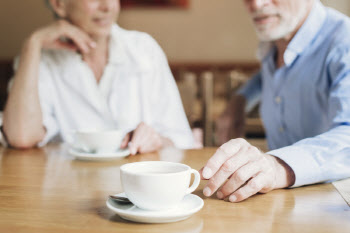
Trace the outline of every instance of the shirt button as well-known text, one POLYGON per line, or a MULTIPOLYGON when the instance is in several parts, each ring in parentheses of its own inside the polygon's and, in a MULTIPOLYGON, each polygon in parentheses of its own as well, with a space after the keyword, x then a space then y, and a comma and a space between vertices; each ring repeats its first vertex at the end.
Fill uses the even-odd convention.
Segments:
POLYGON ((280 96, 276 96, 275 99, 275 103, 279 104, 283 101, 282 100, 280 96))
POLYGON ((279 130, 282 134, 285 130, 283 127, 280 127, 279 130))

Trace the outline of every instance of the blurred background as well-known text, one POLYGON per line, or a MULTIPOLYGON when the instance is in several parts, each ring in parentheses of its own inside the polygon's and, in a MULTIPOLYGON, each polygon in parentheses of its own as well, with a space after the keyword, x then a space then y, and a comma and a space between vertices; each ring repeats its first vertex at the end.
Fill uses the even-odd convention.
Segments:
MULTIPOLYGON (((146 0, 123 0, 123 6, 117 24, 127 29, 143 31, 152 35, 158 42, 168 56, 169 63, 178 85, 188 119, 197 137, 197 141, 207 146, 212 146, 216 144, 214 122, 223 110, 230 95, 249 79, 251 75, 259 69, 259 64, 255 55, 258 42, 252 26, 243 6, 243 0, 178 0, 179 5, 173 0, 170 6, 138 5, 146 0)), ((32 0, 28 1, 18 0, 3 1, 0 4, 0 111, 3 109, 7 93, 7 83, 13 74, 12 65, 13 58, 19 54, 23 41, 32 31, 53 21, 53 16, 46 6, 43 0, 32 0)), ((254 107, 247 115, 246 136, 250 138, 264 138, 264 131, 258 113, 258 107, 254 107)), ((350 0, 322 0, 323 3, 350 16, 350 0)))

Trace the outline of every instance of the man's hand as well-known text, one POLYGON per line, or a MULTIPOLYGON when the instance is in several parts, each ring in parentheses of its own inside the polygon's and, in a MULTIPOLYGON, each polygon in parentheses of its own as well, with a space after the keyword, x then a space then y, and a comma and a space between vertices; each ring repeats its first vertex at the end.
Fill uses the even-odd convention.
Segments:
POLYGON ((228 104, 226 109, 218 118, 215 122, 216 139, 216 143, 220 145, 228 141, 229 139, 233 138, 244 137, 245 115, 245 97, 238 95, 237 96, 233 96, 228 104))
POLYGON ((163 137, 156 132, 153 128, 142 122, 142 123, 139 124, 135 130, 127 134, 124 138, 121 145, 121 148, 125 148, 129 145, 130 151, 132 155, 134 155, 139 152, 140 153, 147 153, 156 151, 160 149, 165 146, 171 146, 174 144, 168 139, 163 137))
POLYGON ((229 201, 234 202, 238 202, 244 200, 257 193, 266 193, 274 189, 287 187, 294 184, 295 178, 294 173, 290 167, 281 160, 273 156, 263 153, 258 149, 250 144, 245 140, 240 138, 231 140, 221 146, 200 171, 203 179, 209 179, 208 183, 204 189, 203 192, 205 196, 210 196, 218 190, 217 195, 218 199, 224 199, 228 197, 229 201))

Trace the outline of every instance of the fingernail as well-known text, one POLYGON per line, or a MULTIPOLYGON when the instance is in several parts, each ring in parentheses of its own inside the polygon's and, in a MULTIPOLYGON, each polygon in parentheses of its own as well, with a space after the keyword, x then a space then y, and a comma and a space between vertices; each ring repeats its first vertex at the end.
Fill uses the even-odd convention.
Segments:
POLYGON ((203 194, 208 197, 211 195, 211 191, 209 187, 205 187, 203 191, 203 194))
POLYGON ((217 196, 219 199, 223 199, 224 196, 222 192, 220 191, 217 192, 217 196))
POLYGON ((238 198, 234 195, 231 195, 229 198, 230 203, 231 202, 235 202, 237 199, 238 198))
POLYGON ((206 167, 205 167, 202 174, 204 178, 209 179, 212 175, 212 170, 210 168, 206 167))

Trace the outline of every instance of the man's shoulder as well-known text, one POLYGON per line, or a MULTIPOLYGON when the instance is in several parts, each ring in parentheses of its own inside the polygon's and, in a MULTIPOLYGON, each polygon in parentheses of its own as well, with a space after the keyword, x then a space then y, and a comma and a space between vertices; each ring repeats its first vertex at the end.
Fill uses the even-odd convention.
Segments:
POLYGON ((340 12, 330 8, 327 9, 328 15, 327 13, 328 16, 324 26, 324 30, 326 33, 328 39, 331 40, 331 48, 348 47, 350 48, 350 18, 347 16, 341 13, 340 12))

